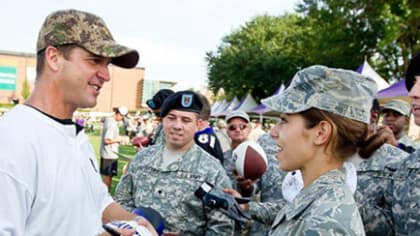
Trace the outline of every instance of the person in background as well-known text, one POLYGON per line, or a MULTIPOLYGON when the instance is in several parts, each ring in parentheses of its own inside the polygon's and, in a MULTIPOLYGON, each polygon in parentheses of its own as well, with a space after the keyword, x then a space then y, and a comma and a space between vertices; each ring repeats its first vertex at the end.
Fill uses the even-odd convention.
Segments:
MULTIPOLYGON (((420 235, 420 205, 419 201, 420 197, 420 151, 416 150, 396 166, 389 167, 391 168, 398 168, 392 177, 392 182, 387 187, 385 194, 386 203, 391 206, 391 214, 392 224, 395 235, 420 235)), ((411 99, 414 118, 416 125, 420 125, 420 53, 417 53, 410 61, 405 78, 405 83, 411 99)))
POLYGON ((223 153, 227 151, 231 148, 230 145, 231 140, 230 139, 227 134, 227 125, 225 121, 226 120, 220 119, 216 122, 216 129, 215 133, 221 145, 222 151, 223 153))
POLYGON ((392 180, 392 176, 395 172, 396 168, 390 168, 390 166, 397 165, 410 154, 396 147, 396 141, 392 130, 387 127, 377 127, 380 109, 379 102, 374 99, 371 111, 371 116, 369 128, 369 138, 361 144, 358 155, 353 155, 350 160, 355 164, 357 172, 357 185, 354 197, 363 221, 365 231, 367 235, 393 235, 391 212, 388 205, 385 201, 385 190, 392 180))
MULTIPOLYGON (((235 161, 233 157, 233 151, 237 146, 246 141, 247 141, 251 130, 250 124, 250 120, 249 115, 242 111, 232 111, 226 115, 226 119, 225 119, 228 126, 227 133, 231 141, 231 149, 225 152, 224 153, 224 160, 223 165, 225 170, 227 174, 230 178, 234 188, 240 190, 237 185, 235 165, 235 161)), ((241 192, 244 196, 249 196, 252 194, 252 190, 245 192, 241 192)))
POLYGON ((114 109, 114 114, 110 117, 105 118, 101 136, 100 155, 100 172, 103 177, 103 180, 107 187, 109 192, 112 184, 112 177, 118 175, 118 159, 119 145, 123 142, 123 138, 120 136, 118 122, 122 122, 128 113, 128 109, 124 105, 114 109))
POLYGON ((150 100, 149 98, 146 102, 147 106, 150 108, 155 115, 157 124, 155 129, 154 130, 150 140, 149 145, 152 145, 160 142, 164 142, 164 136, 162 132, 162 127, 161 120, 162 118, 160 114, 160 109, 166 98, 173 94, 174 93, 172 90, 168 89, 160 89, 150 100))
POLYGON ((202 101, 193 91, 180 91, 168 97, 161 107, 160 112, 165 138, 165 142, 149 146, 138 153, 129 166, 127 174, 122 177, 117 187, 115 199, 129 211, 141 205, 155 209, 164 217, 166 221, 164 233, 170 233, 180 235, 212 235, 229 236, 233 234, 233 222, 226 216, 218 211, 207 209, 199 198, 194 195, 195 191, 205 182, 219 189, 232 186, 229 179, 219 161, 213 157, 194 143, 194 136, 198 126, 198 117, 202 109, 202 101))
MULTIPOLYGON (((105 83, 110 81, 109 64, 126 68, 131 68, 137 65, 139 56, 137 51, 116 43, 102 18, 90 13, 76 10, 58 10, 47 16, 39 32, 36 49, 37 58, 35 86, 31 95, 25 103, 16 106, 0 119, 0 148, 2 152, 0 156, 0 182, 3 194, 0 194, 0 236, 39 235, 97 235, 103 233, 102 224, 115 220, 133 220, 137 216, 129 212, 113 201, 99 175, 95 152, 82 128, 71 121, 76 108, 90 108, 96 105, 98 96, 105 83)), ((147 228, 155 233, 149 222, 147 228)), ((135 232, 131 231, 122 235, 130 235, 135 232)))
POLYGON ((138 128, 141 123, 139 112, 135 112, 137 113, 133 116, 128 116, 128 115, 125 117, 127 121, 127 135, 131 141, 136 136, 138 132, 138 128))
POLYGON ((253 121, 255 122, 251 122, 251 124, 252 128, 249 136, 249 140, 254 141, 256 142, 262 135, 266 133, 262 128, 261 122, 258 120, 253 121))
POLYGON ((381 113, 383 114, 383 120, 382 124, 389 127, 392 131, 398 143, 397 146, 401 149, 405 151, 411 153, 413 152, 418 148, 414 141, 410 139, 406 133, 406 130, 410 120, 411 108, 410 104, 403 100, 399 99, 392 99, 384 105, 381 113))
POLYGON ((201 94, 197 93, 198 97, 200 98, 203 105, 200 113, 198 117, 198 131, 195 133, 194 138, 195 143, 202 148, 211 155, 220 161, 222 165, 224 159, 223 154, 220 143, 212 127, 209 126, 209 122, 211 110, 210 104, 207 98, 201 94))
MULTIPOLYGON (((251 131, 250 120, 249 115, 242 111, 232 111, 228 113, 225 119, 228 126, 227 133, 231 141, 231 149, 225 152, 224 153, 224 159, 223 166, 232 183, 233 188, 241 193, 243 196, 250 197, 255 193, 254 190, 256 191, 255 182, 238 175, 236 170, 235 163, 236 160, 233 155, 233 150, 242 143, 248 140, 249 135, 251 131)), ((235 235, 247 235, 250 225, 249 224, 245 225, 235 221, 235 235)))

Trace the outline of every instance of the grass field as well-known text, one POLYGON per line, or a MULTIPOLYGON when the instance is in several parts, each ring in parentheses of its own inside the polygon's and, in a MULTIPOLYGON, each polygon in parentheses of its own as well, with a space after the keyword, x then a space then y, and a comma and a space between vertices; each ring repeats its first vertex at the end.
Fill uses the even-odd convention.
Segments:
MULTIPOLYGON (((101 139, 100 135, 96 132, 94 133, 89 134, 90 141, 95 151, 98 162, 99 165, 100 163, 100 157, 99 153, 100 147, 100 139, 101 139)), ((122 169, 127 162, 127 161, 120 158, 118 162, 118 175, 114 177, 113 177, 111 189, 111 195, 114 196, 115 190, 115 188, 118 183, 121 176, 122 170, 122 169)), ((136 152, 136 150, 134 146, 130 145, 121 145, 118 152, 125 156, 130 157, 134 156, 136 152)))

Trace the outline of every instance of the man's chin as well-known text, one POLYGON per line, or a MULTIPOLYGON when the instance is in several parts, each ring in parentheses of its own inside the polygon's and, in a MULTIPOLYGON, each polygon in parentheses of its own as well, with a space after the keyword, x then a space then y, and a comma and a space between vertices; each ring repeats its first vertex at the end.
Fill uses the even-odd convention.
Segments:
POLYGON ((92 102, 88 102, 78 106, 78 108, 92 108, 96 106, 97 102, 96 100, 92 102))

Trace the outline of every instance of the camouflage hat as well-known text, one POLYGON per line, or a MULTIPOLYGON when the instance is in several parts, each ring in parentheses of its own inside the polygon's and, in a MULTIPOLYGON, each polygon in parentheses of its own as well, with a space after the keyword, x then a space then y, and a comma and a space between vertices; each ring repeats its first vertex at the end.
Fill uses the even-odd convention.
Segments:
POLYGON ((392 99, 385 104, 382 110, 383 111, 387 110, 391 110, 396 111, 402 115, 407 116, 409 116, 411 111, 411 105, 405 101, 404 100, 396 99, 392 99))
POLYGON ((288 88, 279 94, 263 99, 262 103, 273 110, 284 113, 298 113, 313 108, 317 108, 321 110, 326 111, 368 124, 370 120, 370 111, 375 94, 377 90, 377 86, 374 80, 370 78, 349 70, 330 68, 323 66, 316 65, 304 69, 297 72, 288 88))
POLYGON ((39 32, 37 44, 37 54, 50 45, 53 46, 67 45, 74 44, 81 47, 94 54, 100 56, 111 58, 111 64, 125 68, 131 68, 136 66, 139 59, 139 55, 137 51, 126 47, 116 43, 105 23, 101 18, 93 14, 72 9, 68 10, 62 10, 54 12, 47 16, 39 32))

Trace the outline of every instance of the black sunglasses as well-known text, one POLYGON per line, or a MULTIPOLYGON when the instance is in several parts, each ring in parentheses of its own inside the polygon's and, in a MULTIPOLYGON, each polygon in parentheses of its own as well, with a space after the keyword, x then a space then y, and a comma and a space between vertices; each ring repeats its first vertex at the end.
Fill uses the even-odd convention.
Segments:
POLYGON ((249 126, 245 124, 240 124, 238 125, 230 125, 228 126, 228 130, 233 131, 237 130, 237 128, 240 128, 238 129, 243 130, 247 128, 249 126))

